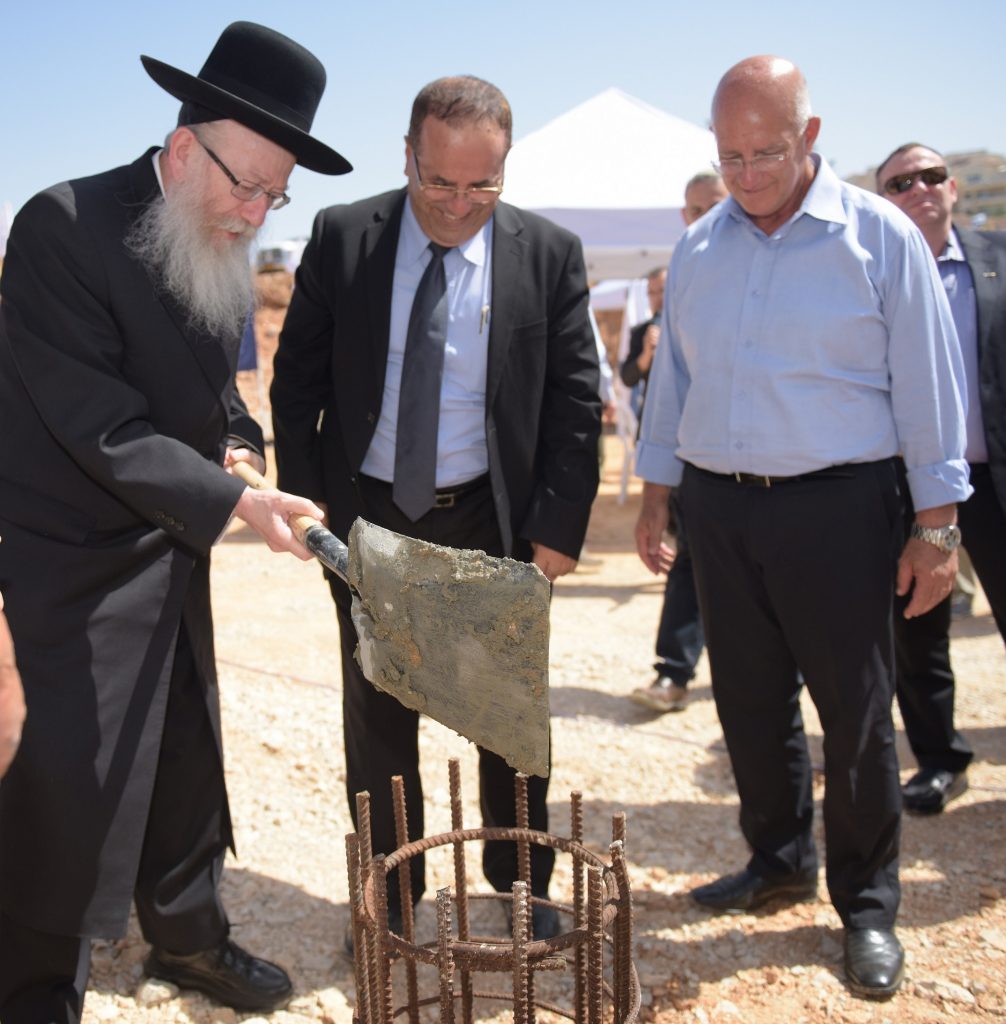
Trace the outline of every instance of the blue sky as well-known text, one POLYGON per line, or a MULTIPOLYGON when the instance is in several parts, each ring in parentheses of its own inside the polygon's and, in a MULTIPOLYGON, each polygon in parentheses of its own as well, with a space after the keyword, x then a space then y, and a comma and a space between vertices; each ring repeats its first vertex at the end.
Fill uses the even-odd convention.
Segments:
POLYGON ((0 0, 0 139, 0 199, 18 208, 32 193, 53 182, 129 162, 165 135, 177 114, 177 103, 150 80, 137 59, 142 52, 196 73, 224 25, 235 19, 255 20, 284 32, 316 53, 328 70, 328 88, 315 122, 315 134, 351 159, 357 170, 342 178, 325 178, 298 168, 291 181, 292 204, 267 221, 266 239, 306 236, 317 208, 398 186, 403 180, 403 143, 411 100, 422 84, 443 74, 471 72, 497 83, 512 101, 516 139, 612 85, 680 117, 705 126, 714 85, 729 66, 749 54, 773 52, 795 60, 807 75, 815 111, 824 120, 818 148, 843 176, 863 170, 903 141, 918 138, 946 151, 983 148, 1006 153, 1004 42, 1006 38, 1006 2, 975 0, 964 5, 920 0, 848 0, 844 3, 734 2, 512 0, 508 3, 395 2, 175 0, 146 4, 116 0, 0 0))

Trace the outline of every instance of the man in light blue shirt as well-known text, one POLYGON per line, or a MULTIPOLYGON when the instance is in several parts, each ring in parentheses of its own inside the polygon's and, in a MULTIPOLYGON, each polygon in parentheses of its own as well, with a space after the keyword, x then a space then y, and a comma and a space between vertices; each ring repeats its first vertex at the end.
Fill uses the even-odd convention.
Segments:
POLYGON ((668 490, 675 485, 687 520, 716 701, 739 791, 741 828, 753 852, 746 869, 693 890, 693 899, 714 910, 742 912, 777 899, 813 899, 817 883, 811 768, 799 705, 798 671, 816 704, 825 734, 827 881, 833 903, 845 927, 845 969, 853 993, 878 999, 893 995, 902 980, 904 955, 894 932, 898 903, 899 778, 891 713, 893 592, 912 593, 904 614, 920 615, 949 592, 956 569, 956 504, 970 494, 963 442, 960 356, 948 305, 933 264, 917 232, 876 197, 842 183, 812 150, 820 128, 799 69, 778 57, 754 57, 737 64, 721 80, 712 106, 720 169, 731 197, 686 232, 671 260, 661 343, 651 375, 637 466, 647 483, 636 533, 640 556, 654 572, 659 568, 668 490), (918 516, 911 540, 903 541, 894 460, 902 453, 918 516))

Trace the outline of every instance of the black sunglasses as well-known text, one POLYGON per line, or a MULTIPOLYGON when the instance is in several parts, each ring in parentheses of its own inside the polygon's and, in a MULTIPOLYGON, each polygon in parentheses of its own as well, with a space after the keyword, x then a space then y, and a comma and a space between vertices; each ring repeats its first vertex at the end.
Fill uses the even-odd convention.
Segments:
POLYGON ((910 173, 891 177, 884 183, 883 192, 889 195, 898 195, 909 191, 913 186, 918 178, 926 185, 932 187, 943 184, 949 177, 946 167, 937 166, 910 173))

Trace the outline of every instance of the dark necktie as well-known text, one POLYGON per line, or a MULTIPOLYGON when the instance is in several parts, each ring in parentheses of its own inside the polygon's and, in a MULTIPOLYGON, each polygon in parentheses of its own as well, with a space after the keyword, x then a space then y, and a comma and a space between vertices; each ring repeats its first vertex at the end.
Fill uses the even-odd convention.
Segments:
POLYGON ((433 505, 435 500, 437 447, 441 387, 447 326, 446 279, 443 260, 448 248, 432 242, 428 245, 433 255, 418 285, 411 310, 404 354, 399 399, 393 491, 393 502, 413 521, 419 520, 433 505))

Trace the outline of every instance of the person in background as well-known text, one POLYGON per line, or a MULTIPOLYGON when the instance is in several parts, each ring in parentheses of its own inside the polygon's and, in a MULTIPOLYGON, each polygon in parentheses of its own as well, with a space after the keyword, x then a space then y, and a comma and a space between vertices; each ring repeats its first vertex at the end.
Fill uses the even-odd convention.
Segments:
MULTIPOLYGON (((945 157, 930 147, 912 141, 899 147, 876 169, 877 191, 904 212, 920 230, 934 259, 949 301, 963 357, 967 398, 965 453, 974 494, 959 509, 961 535, 991 607, 1000 635, 1006 638, 1006 233, 955 229, 952 218, 958 192, 955 179, 948 172, 945 157)), ((954 724, 955 679, 950 660, 951 597, 946 598, 925 615, 909 618, 897 614, 895 634, 898 654, 897 698, 908 739, 919 768, 902 788, 905 809, 918 814, 937 814, 967 790, 967 769, 974 753, 954 724)), ((906 523, 914 516, 911 496, 906 489, 906 523)))
POLYGON ((851 992, 869 998, 890 998, 904 978, 904 952, 894 930, 900 898, 898 867, 901 801, 893 717, 893 597, 911 592, 904 614, 922 615, 950 592, 956 568, 956 505, 970 495, 963 450, 962 362, 949 307, 932 259, 916 229, 880 198, 841 182, 814 148, 820 130, 801 71, 782 57, 758 56, 739 62, 722 77, 713 99, 712 120, 721 173, 731 196, 688 231, 671 256, 659 356, 650 380, 636 469, 646 482, 636 531, 638 551, 646 566, 658 572, 670 488, 680 485, 711 669, 713 692, 740 798, 740 825, 751 854, 744 869, 693 889, 692 899, 710 910, 729 913, 815 898, 818 872, 811 765, 800 707, 799 670, 818 711, 824 734, 826 877, 831 900, 844 928, 845 974, 851 992), (910 538, 903 537, 895 459, 902 454, 917 513, 910 538))
POLYGON ((0 290, 0 448, 0 575, 28 708, 20 751, 0 789, 0 1019, 5 1024, 79 1021, 88 984, 91 938, 125 936, 132 903, 150 949, 144 971, 244 1011, 269 1011, 288 1002, 293 988, 285 970, 237 946, 219 893, 224 856, 233 839, 225 782, 211 610, 209 552, 234 515, 255 530, 273 549, 311 558, 286 525, 289 515, 323 516, 313 501, 274 490, 253 491, 227 469, 241 461, 264 469, 262 431, 249 415, 233 384, 240 336, 254 297, 248 249, 269 211, 285 205, 295 162, 323 173, 344 173, 350 164, 308 133, 325 85, 324 68, 304 47, 264 26, 239 21, 225 28, 197 77, 147 56, 140 58, 153 80, 182 102, 176 129, 130 165, 54 186, 31 198, 13 223, 0 290))
MULTIPOLYGON (((704 645, 704 639, 685 524, 675 495, 672 490, 668 525, 675 533, 676 542, 673 550, 668 546, 661 550, 667 578, 656 643, 656 678, 647 686, 634 689, 629 696, 634 702, 658 713, 684 711, 688 697, 687 685, 693 677, 704 645)), ((683 216, 687 228, 727 197, 728 193, 719 174, 712 170, 696 173, 685 186, 683 216)), ((654 331, 653 346, 659 337, 659 325, 647 327, 646 336, 654 331)), ((663 297, 661 293, 658 310, 663 309, 663 297)), ((666 283, 666 272, 661 273, 661 281, 666 283)))
POLYGON ((619 375, 624 385, 630 389, 630 403, 637 420, 641 417, 646 385, 659 336, 659 321, 662 308, 666 278, 666 268, 661 267, 652 269, 647 276, 647 296, 651 312, 649 318, 631 327, 626 357, 619 366, 619 375))

